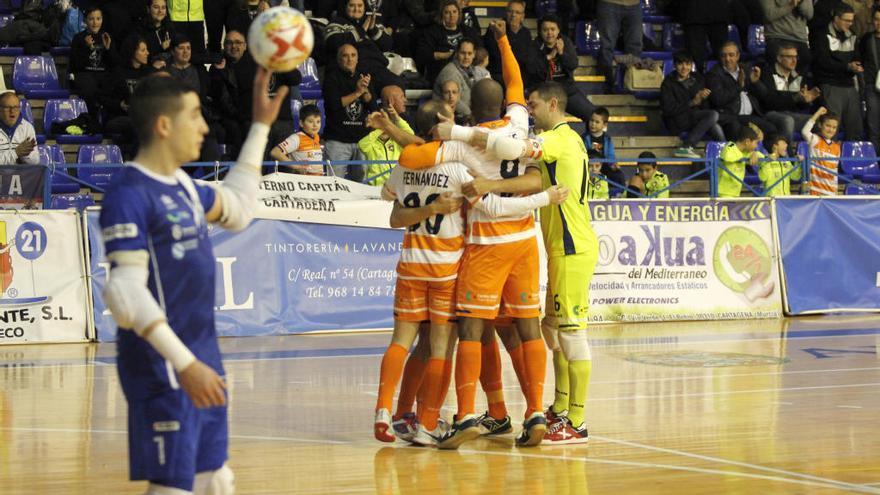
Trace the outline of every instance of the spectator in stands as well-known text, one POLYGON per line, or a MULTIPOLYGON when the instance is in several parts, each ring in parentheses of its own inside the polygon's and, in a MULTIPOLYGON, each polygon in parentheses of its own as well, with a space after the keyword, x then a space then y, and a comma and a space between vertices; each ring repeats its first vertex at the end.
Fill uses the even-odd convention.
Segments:
POLYGON ((746 158, 750 166, 755 167, 764 156, 757 149, 759 143, 763 138, 763 133, 754 123, 741 126, 735 142, 729 142, 721 149, 720 158, 725 168, 719 168, 718 175, 718 197, 740 197, 745 175, 746 158))
POLYGON ((407 98, 403 87, 396 85, 388 85, 383 87, 380 93, 384 105, 392 107, 400 117, 408 120, 407 113, 407 98))
POLYGON ((728 38, 728 25, 730 18, 728 10, 714 2, 703 0, 680 0, 676 6, 675 18, 682 26, 685 38, 685 50, 691 54, 699 72, 704 73, 706 64, 710 54, 706 52, 707 40, 711 45, 712 53, 719 53, 722 45, 728 38))
MULTIPOLYGON (((448 80, 442 85, 439 99, 445 102, 452 108, 459 108, 461 88, 458 82, 454 80, 448 80)), ((454 116, 455 123, 461 125, 471 125, 472 123, 470 109, 468 106, 466 114, 455 111, 454 116)))
POLYGON ((210 85, 207 72, 202 64, 192 64, 191 41, 183 34, 176 34, 172 43, 172 58, 170 62, 164 69, 173 78, 179 80, 198 94, 200 98, 202 115, 209 127, 209 132, 204 139, 199 161, 217 161, 221 158, 218 151, 218 143, 225 141, 226 137, 224 128, 220 123, 218 114, 213 107, 209 92, 210 85))
POLYGON ((807 74, 811 61, 811 54, 809 44, 809 33, 808 22, 813 18, 814 12, 812 0, 760 0, 765 19, 764 29, 766 44, 765 58, 770 62, 777 60, 777 54, 782 46, 794 46, 797 51, 797 72, 801 74, 807 74))
POLYGON ((435 3, 430 0, 399 0, 397 16, 389 22, 394 27, 393 40, 394 51, 402 56, 413 58, 415 54, 413 48, 421 30, 430 26, 436 14, 435 3))
MULTIPOLYGON (((172 24, 168 17, 166 0, 148 0, 147 7, 147 14, 143 19, 140 24, 137 31, 138 35, 145 41, 152 61, 160 60, 166 64, 171 58, 171 44, 173 32, 172 24)), ((160 68, 164 65, 160 64, 155 67, 160 68)))
POLYGON ((39 160, 35 132, 33 125, 21 117, 21 101, 13 91, 8 91, 0 95, 0 137, 0 165, 29 164, 38 164, 39 160))
POLYGON ((660 88, 660 105, 663 121, 668 130, 676 135, 687 133, 683 141, 683 146, 674 152, 676 157, 689 158, 700 158, 694 148, 708 133, 715 140, 724 141, 724 135, 718 123, 719 113, 708 108, 708 99, 711 92, 705 85, 704 79, 699 73, 694 71, 694 61, 689 53, 680 51, 674 54, 673 59, 675 70, 666 76, 660 88))
POLYGON ((561 21, 555 16, 551 14, 541 18, 539 25, 540 36, 535 39, 536 51, 540 54, 537 58, 540 68, 541 80, 559 82, 566 90, 568 100, 566 112, 584 121, 588 121, 595 108, 575 84, 574 73, 579 64, 575 44, 568 38, 561 34, 560 29, 561 21))
POLYGON ((815 84, 819 86, 826 106, 830 112, 840 115, 846 140, 855 141, 861 139, 863 129, 861 113, 861 101, 854 76, 864 72, 858 53, 856 36, 850 29, 854 20, 854 12, 851 6, 840 2, 833 10, 831 23, 819 31, 811 34, 811 45, 813 52, 813 75, 815 84))
POLYGON ((366 13, 364 0, 347 0, 345 14, 333 19, 325 31, 325 50, 327 54, 327 69, 334 68, 337 62, 340 47, 346 44, 353 46, 357 51, 359 68, 373 77, 374 88, 380 89, 386 85, 398 83, 397 77, 387 69, 388 61, 383 52, 392 51, 392 37, 386 33, 383 25, 378 22, 375 15, 366 13))
MULTIPOLYGON (((507 37, 519 66, 525 86, 530 87, 542 80, 537 67, 538 55, 534 48, 531 33, 528 28, 522 24, 525 17, 526 4, 525 0, 510 0, 507 5, 505 16, 507 37)), ((487 27, 483 37, 483 44, 489 53, 489 62, 488 69, 493 79, 503 84, 500 52, 491 27, 487 27)))
MULTIPOLYGON (((366 161, 396 161, 400 157, 403 147, 381 129, 375 128, 358 141, 358 146, 366 161)), ((388 180, 390 171, 395 165, 388 163, 367 164, 365 174, 368 185, 381 186, 388 180)), ((410 126, 399 114, 396 108, 385 100, 385 104, 382 109, 387 113, 389 119, 403 131, 409 134, 415 134, 410 126)))
MULTIPOLYGON (((299 114, 300 131, 289 136, 272 149, 270 154, 273 159, 280 161, 311 162, 323 162, 323 154, 321 146, 319 133, 321 126, 321 110, 315 105, 311 104, 301 107, 299 114)), ((318 176, 324 175, 323 163, 304 163, 282 168, 282 171, 287 171, 298 174, 318 176)))
POLYGON ((232 30, 236 30, 243 33, 247 33, 251 23, 256 16, 260 13, 270 8, 269 2, 265 0, 234 0, 227 10, 226 15, 225 24, 227 31, 232 30))
POLYGON ((839 128, 840 118, 825 107, 820 107, 802 129, 803 139, 809 143, 811 160, 810 165, 810 195, 836 195, 838 191, 838 179, 837 172, 839 164, 838 160, 820 160, 824 157, 841 157, 841 141, 834 140, 839 128), (819 128, 819 135, 813 134, 812 130, 817 124, 819 128))
POLYGON ((224 42, 224 57, 219 63, 212 66, 210 73, 210 95, 218 113, 219 122, 224 130, 228 154, 235 156, 243 141, 246 123, 241 116, 248 115, 244 111, 242 100, 244 93, 244 84, 240 83, 237 74, 243 72, 236 69, 253 61, 246 56, 247 46, 244 34, 238 31, 232 30, 227 32, 224 42))
MULTIPOLYGON (((668 198, 670 194, 668 189, 670 184, 667 175, 659 171, 656 162, 639 162, 637 165, 638 169, 638 173, 631 178, 628 185, 628 189, 637 191, 641 195, 657 198, 668 198)), ((656 160, 655 154, 649 151, 645 151, 639 154, 639 159, 652 160, 656 160)))
MULTIPOLYGON (((327 122, 324 138, 328 157, 332 161, 357 160, 363 158, 357 144, 369 131, 364 122, 374 106, 374 98, 370 91, 371 75, 361 70, 358 65, 358 51, 353 45, 345 44, 339 48, 335 67, 327 70, 323 83, 323 92, 327 122)), ((353 165, 334 165, 335 176, 343 177, 348 176, 351 180, 360 181, 364 178, 364 167, 353 165)))
POLYGON ((590 177, 588 199, 593 200, 606 200, 610 198, 609 193, 609 185, 601 171, 603 164, 599 161, 593 161, 593 159, 601 159, 601 153, 591 149, 588 152, 588 156, 591 161, 589 163, 590 177))
MULTIPOLYGON (((616 160, 616 155, 612 137, 608 134, 607 129, 608 122, 610 118, 610 112, 604 107, 599 107, 594 109, 587 121, 587 132, 583 137, 586 149, 592 150, 598 154, 597 158, 601 159, 616 160)), ((616 196, 620 193, 621 189, 620 185, 624 184, 625 180, 625 175, 617 163, 612 161, 603 163, 601 172, 610 180, 619 185, 611 185, 611 195, 616 196)))
POLYGON ((753 92, 753 85, 759 82, 762 70, 758 67, 753 67, 749 72, 739 64, 740 54, 738 46, 732 41, 723 43, 720 55, 720 63, 715 65, 706 75, 706 84, 710 92, 709 97, 710 107, 719 113, 719 124, 722 128, 726 136, 738 136, 740 128, 749 123, 754 123, 765 133, 777 132, 776 127, 770 122, 762 117, 761 109, 758 101, 753 92))
POLYGON ((110 33, 112 39, 116 41, 120 44, 134 31, 138 23, 138 20, 143 14, 145 10, 139 7, 132 9, 131 0, 103 0, 100 4, 103 15, 103 28, 110 33))
POLYGON ((880 7, 874 6, 872 10, 873 31, 864 35, 860 41, 859 46, 860 57, 863 62, 865 87, 864 94, 867 107, 867 137, 874 145, 876 150, 880 150, 880 92, 877 75, 880 70, 880 7))
POLYGON ((139 80, 151 74, 164 65, 157 61, 154 66, 149 64, 149 52, 145 40, 138 36, 132 36, 125 40, 120 53, 123 62, 113 71, 106 89, 100 96, 107 117, 105 125, 105 132, 110 135, 117 136, 115 143, 119 145, 126 159, 130 159, 134 154, 136 146, 136 134, 128 114, 130 104, 129 100, 139 80))
POLYGON ((118 64, 118 55, 111 35, 103 28, 103 14, 100 8, 93 6, 85 10, 86 29, 74 36, 71 45, 71 51, 69 61, 69 69, 72 89, 81 96, 88 106, 91 113, 97 115, 98 109, 97 99, 100 88, 107 86, 112 67, 118 64))
POLYGON ((756 95, 761 104, 763 110, 767 112, 765 117, 777 127, 780 133, 788 139, 792 137, 796 129, 800 130, 809 118, 808 113, 813 102, 817 100, 821 93, 817 87, 809 88, 805 82, 803 76, 795 70, 798 63, 798 50, 794 45, 782 44, 777 51, 776 63, 769 63, 762 71, 761 78, 753 87, 756 95))
POLYGON ((207 38, 206 39, 207 51, 211 53, 222 53, 222 44, 223 34, 227 13, 230 7, 234 4, 236 0, 210 0, 204 3, 205 13, 205 21, 207 38))
MULTIPOLYGON (((202 54, 206 52, 205 35, 205 17, 204 0, 169 0, 169 10, 168 17, 170 17, 173 27, 175 31, 186 35, 191 41, 193 53, 198 54, 202 54)), ((209 2, 218 0, 206 0, 209 2)))
POLYGON ((444 66, 450 62, 460 43, 466 39, 474 40, 475 46, 479 41, 479 31, 463 27, 461 23, 460 9, 456 0, 443 0, 436 23, 425 30, 417 43, 416 52, 416 62, 429 81, 435 80, 444 66))
MULTIPOLYGON (((764 141, 764 145, 769 154, 768 159, 759 164, 758 174, 764 188, 764 195, 770 197, 791 195, 790 181, 800 179, 802 175, 800 164, 789 161, 784 161, 788 156, 788 138, 780 134, 771 134, 764 141)), ((798 158, 803 161, 803 156, 798 158)))
POLYGON ((458 103, 454 108, 456 115, 470 115, 470 99, 471 87, 479 80, 490 77, 489 72, 485 68, 473 65, 476 45, 472 39, 464 39, 459 45, 454 59, 441 70, 435 81, 434 88, 435 97, 442 98, 444 85, 449 81, 455 81, 460 91, 458 103))
POLYGON ((637 57, 641 56, 642 46, 642 12, 639 0, 597 0, 597 24, 600 36, 600 42, 599 65, 605 75, 605 82, 609 93, 613 93, 615 80, 614 75, 613 53, 622 27, 625 54, 637 57))

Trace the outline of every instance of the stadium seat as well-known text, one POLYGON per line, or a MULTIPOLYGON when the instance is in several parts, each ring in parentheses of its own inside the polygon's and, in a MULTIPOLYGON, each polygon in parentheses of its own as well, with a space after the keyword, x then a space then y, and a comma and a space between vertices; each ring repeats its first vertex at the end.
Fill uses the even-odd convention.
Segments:
POLYGON ((641 0, 641 4, 643 19, 644 22, 663 24, 671 21, 671 16, 660 15, 658 11, 656 0, 641 0))
POLYGON ((855 142, 846 142, 842 143, 841 158, 852 158, 858 160, 842 160, 840 163, 840 169, 841 175, 857 179, 869 183, 880 183, 880 167, 878 167, 876 152, 872 143, 864 141, 859 141, 855 142))
POLYGON ((598 53, 600 46, 600 41, 599 32, 594 22, 588 22, 580 21, 576 23, 575 34, 575 39, 578 55, 594 55, 598 53))
POLYGON ((53 195, 50 208, 53 209, 66 209, 75 208, 78 210, 82 210, 90 206, 97 205, 91 194, 63 194, 61 195, 53 195))
POLYGON ((739 48, 742 53, 742 46, 741 37, 738 29, 736 25, 730 24, 728 27, 728 35, 727 37, 728 41, 733 41, 739 48))
MULTIPOLYGON (((56 165, 56 170, 70 174, 70 170, 63 166, 65 162, 64 154, 60 146, 56 145, 48 145, 42 144, 37 147, 41 164, 52 165, 56 165)), ((81 185, 69 177, 53 170, 51 192, 54 194, 78 193, 81 185)))
MULTIPOLYGON (((30 103, 25 97, 20 100, 21 113, 21 117, 36 127, 34 122, 32 109, 30 103)), ((46 140, 46 136, 43 134, 36 134, 36 140, 38 144, 43 144, 46 140)))
POLYGON ((42 99, 55 98, 66 98, 70 95, 69 91, 61 88, 54 60, 49 56, 33 56, 24 55, 16 57, 13 67, 13 88, 17 91, 23 93, 28 98, 38 98, 42 99))
POLYGON ((764 34, 764 25, 760 24, 749 25, 747 36, 747 51, 754 56, 760 56, 765 53, 766 45, 764 34))
POLYGON ((880 191, 876 187, 867 185, 850 183, 846 185, 844 191, 844 195, 875 195, 880 194, 880 191))
POLYGON ((319 79, 317 66, 313 58, 307 58, 299 68, 302 75, 302 82, 299 87, 301 96, 304 99, 318 99, 322 97, 321 84, 319 79))
MULTIPOLYGON (((24 54, 24 50, 22 47, 10 46, 0 47, 0 56, 15 56, 24 54)), ((0 15, 0 28, 4 27, 11 23, 14 19, 14 15, 11 13, 0 15)))
POLYGON ((685 45, 683 29, 681 25, 677 23, 668 23, 664 25, 662 35, 662 43, 664 51, 675 52, 673 51, 683 50, 685 45))
POLYGON ((70 56, 71 51, 71 47, 67 46, 58 46, 56 47, 51 47, 49 51, 50 55, 55 56, 70 56))
MULTIPOLYGON (((293 132, 299 132, 300 128, 299 122, 300 122, 299 114, 300 110, 304 104, 301 100, 291 100, 291 108, 293 123, 293 132)), ((323 134, 325 129, 326 121, 324 106, 324 99, 320 99, 315 102, 321 113, 321 127, 318 134, 323 134)))
POLYGON ((539 19, 548 14, 557 14, 557 4, 556 0, 536 0, 535 4, 535 8, 536 16, 539 19))
POLYGON ((11 23, 14 19, 14 15, 10 14, 2 14, 4 15, 0 15, 0 28, 4 27, 11 23))
POLYGON ((70 98, 68 99, 50 99, 46 101, 44 112, 44 130, 50 138, 54 138, 59 143, 66 144, 100 143, 104 137, 100 134, 86 135, 56 135, 51 132, 52 122, 65 121, 74 119, 83 113, 87 113, 88 109, 86 104, 83 100, 76 98, 70 98))
MULTIPOLYGON (((82 165, 89 164, 99 164, 103 163, 114 164, 122 164, 123 160, 122 153, 118 146, 111 144, 85 144, 80 147, 78 154, 77 162, 82 165)), ((81 167, 78 169, 79 173, 79 178, 93 185, 103 188, 107 187, 111 181, 114 175, 120 172, 121 168, 93 166, 94 167, 81 167)))

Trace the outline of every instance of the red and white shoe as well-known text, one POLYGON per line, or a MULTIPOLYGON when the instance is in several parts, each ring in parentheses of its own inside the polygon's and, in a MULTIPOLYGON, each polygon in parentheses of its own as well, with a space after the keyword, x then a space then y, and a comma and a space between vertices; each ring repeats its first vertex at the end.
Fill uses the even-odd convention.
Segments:
POLYGON ((395 437, 391 429, 392 419, 390 411, 386 409, 380 409, 376 411, 374 423, 374 437, 378 440, 384 442, 395 442, 395 437))
POLYGON ((568 411, 564 410, 558 413, 554 412, 552 404, 548 406, 544 413, 547 420, 548 428, 557 422, 565 420, 567 416, 568 411))
POLYGON ((589 442, 589 436, 585 423, 579 428, 573 427, 568 419, 565 418, 560 421, 555 422, 553 425, 549 426, 544 436, 543 440, 546 444, 551 445, 584 444, 589 442))

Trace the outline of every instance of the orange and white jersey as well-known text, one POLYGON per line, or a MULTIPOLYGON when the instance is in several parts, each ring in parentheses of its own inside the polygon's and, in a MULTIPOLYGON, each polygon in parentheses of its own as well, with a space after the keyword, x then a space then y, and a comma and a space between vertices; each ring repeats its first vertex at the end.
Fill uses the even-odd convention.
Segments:
POLYGON ((837 171, 839 163, 837 160, 821 160, 816 158, 830 157, 839 158, 841 155, 841 143, 837 141, 830 141, 811 133, 808 141, 810 148, 811 163, 810 170, 810 191, 811 195, 836 195, 838 192, 838 175, 830 171, 837 171))
MULTIPOLYGON (((462 210, 450 215, 436 215, 406 229, 403 248, 397 268, 398 277, 402 279, 434 281, 440 281, 456 279, 460 260, 464 250, 464 235, 465 223, 462 210)), ((425 206, 435 201, 442 193, 451 192, 457 196, 461 196, 461 185, 472 180, 464 166, 459 163, 446 163, 418 171, 395 167, 384 187, 395 194, 400 205, 407 208, 425 206)))
MULTIPOLYGON (((285 140, 277 145, 290 161, 303 162, 323 162, 323 155, 319 136, 316 134, 314 138, 301 131, 288 136, 285 140)), ((303 168, 305 173, 313 173, 319 175, 323 175, 323 164, 319 163, 305 164, 297 167, 303 168)))

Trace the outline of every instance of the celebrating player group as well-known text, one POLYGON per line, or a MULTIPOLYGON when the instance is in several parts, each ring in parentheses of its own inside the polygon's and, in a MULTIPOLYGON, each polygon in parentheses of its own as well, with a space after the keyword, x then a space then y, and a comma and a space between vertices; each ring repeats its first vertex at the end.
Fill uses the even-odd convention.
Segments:
POLYGON ((391 216, 391 227, 406 227, 394 302, 395 330, 382 361, 374 425, 374 438, 388 443, 398 439, 450 450, 482 435, 499 435, 513 430, 502 392, 497 332, 509 353, 527 405, 516 445, 587 443, 585 413, 592 359, 587 338, 588 287, 596 265, 598 248, 586 200, 589 186, 588 159, 582 139, 565 121, 566 91, 556 83, 544 83, 531 90, 526 103, 521 75, 507 38, 503 20, 491 24, 501 53, 505 91, 493 79, 480 80, 472 90, 472 112, 478 126, 471 128, 452 124, 452 108, 434 100, 419 107, 416 124, 425 141, 399 134, 388 120, 376 115, 370 123, 407 145, 383 190, 383 197, 395 200, 391 216), (539 249, 532 210, 539 208, 548 264, 546 314, 542 323, 539 296, 539 249), (552 351, 555 379, 555 400, 546 410, 542 404, 547 354, 545 343, 552 351), (441 420, 439 415, 454 371, 457 412, 451 425, 441 420), (478 380, 487 396, 488 411, 478 417, 475 407, 478 380), (403 377, 395 415, 391 414, 394 392, 403 377), (529 139, 529 114, 540 134, 529 139), (418 334, 422 352, 407 353, 418 334))

